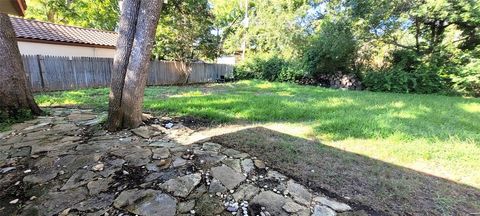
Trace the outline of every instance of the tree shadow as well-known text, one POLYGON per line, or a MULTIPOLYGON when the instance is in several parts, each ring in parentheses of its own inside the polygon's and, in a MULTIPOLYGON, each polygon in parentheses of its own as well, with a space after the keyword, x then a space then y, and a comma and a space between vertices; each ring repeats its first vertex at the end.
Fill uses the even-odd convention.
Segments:
POLYGON ((336 198, 352 205, 357 210, 364 210, 375 215, 468 215, 480 212, 480 190, 476 188, 413 170, 328 146, 321 143, 300 138, 262 127, 254 127, 212 137, 211 140, 222 145, 244 151, 265 161, 269 166, 282 172, 308 186, 314 190, 336 198))

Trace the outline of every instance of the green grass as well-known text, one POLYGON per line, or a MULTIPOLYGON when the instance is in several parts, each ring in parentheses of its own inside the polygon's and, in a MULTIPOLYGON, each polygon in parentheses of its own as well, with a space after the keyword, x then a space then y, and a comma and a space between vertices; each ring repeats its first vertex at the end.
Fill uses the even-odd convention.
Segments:
MULTIPOLYGON (((438 95, 425 95, 382 93, 359 91, 345 91, 283 83, 274 83, 259 81, 243 81, 234 83, 176 87, 178 86, 152 87, 146 88, 144 109, 155 112, 166 112, 177 115, 189 115, 211 119, 220 122, 250 122, 271 124, 286 131, 294 131, 296 136, 317 139, 328 145, 345 151, 357 153, 368 157, 435 175, 478 188, 480 188, 480 139, 480 99, 442 96, 438 95)), ((108 103, 108 89, 89 89, 41 94, 36 96, 37 102, 43 106, 71 105, 106 110, 108 103)))

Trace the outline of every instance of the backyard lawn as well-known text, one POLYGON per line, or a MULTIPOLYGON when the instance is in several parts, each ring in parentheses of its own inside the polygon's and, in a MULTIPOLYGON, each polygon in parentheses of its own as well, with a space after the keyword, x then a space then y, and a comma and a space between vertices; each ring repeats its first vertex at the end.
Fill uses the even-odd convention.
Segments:
MULTIPOLYGON (((346 91, 300 85, 259 81, 243 81, 232 83, 185 86, 148 87, 145 93, 145 110, 160 114, 185 115, 208 119, 216 123, 239 124, 254 124, 269 127, 247 132, 253 136, 242 141, 253 144, 243 146, 238 134, 227 135, 236 140, 230 144, 240 148, 252 147, 270 151, 265 160, 279 166, 288 166, 281 162, 299 160, 309 164, 308 170, 318 169, 323 171, 323 176, 307 176, 313 187, 317 186, 357 204, 365 204, 383 212, 398 212, 424 213, 421 209, 430 208, 426 213, 466 213, 479 210, 480 201, 472 199, 480 197, 480 99, 429 95, 382 93, 359 91, 346 91), (284 141, 268 142, 264 135, 275 132, 284 141), (322 146, 310 152, 297 144, 303 141, 309 145, 322 146), (279 150, 286 151, 277 155, 288 159, 271 157, 279 150), (336 157, 325 159, 329 155, 322 155, 322 150, 336 157), (296 154, 305 154, 310 158, 297 157, 296 154), (428 187, 428 181, 440 182, 428 187), (268 149, 279 143, 283 144, 278 148, 268 149), (425 195, 428 200, 417 201, 425 195), (258 139, 251 139, 257 131, 258 139), (263 142, 266 146, 253 142, 263 142), (325 182, 316 184, 316 180, 325 182), (399 172, 391 172, 392 168, 399 172)), ((37 94, 35 99, 42 106, 75 106, 106 111, 108 104, 108 88, 37 94)), ((217 142, 225 142, 225 138, 220 137, 217 142)), ((262 152, 252 153, 262 158, 262 152)), ((284 167, 287 172, 294 169, 284 167)))

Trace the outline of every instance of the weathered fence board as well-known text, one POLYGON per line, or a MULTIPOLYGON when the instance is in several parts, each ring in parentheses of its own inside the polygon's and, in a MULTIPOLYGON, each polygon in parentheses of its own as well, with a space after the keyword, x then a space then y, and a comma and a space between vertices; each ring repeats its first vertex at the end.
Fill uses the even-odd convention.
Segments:
MULTIPOLYGON (((113 59, 109 58, 77 57, 49 56, 33 55, 24 55, 22 58, 25 70, 29 79, 34 92, 49 91, 68 90, 95 87, 108 87, 110 83, 113 59)), ((231 75, 233 71, 233 66, 224 64, 194 63, 190 63, 166 61, 159 61, 155 60, 150 63, 147 85, 172 85, 181 84, 214 82, 223 76, 227 77, 231 75)))

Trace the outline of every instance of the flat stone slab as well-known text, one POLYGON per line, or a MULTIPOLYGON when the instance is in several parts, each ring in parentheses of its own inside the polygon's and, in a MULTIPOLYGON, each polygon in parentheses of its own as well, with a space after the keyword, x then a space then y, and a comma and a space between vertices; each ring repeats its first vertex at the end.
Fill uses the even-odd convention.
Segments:
POLYGON ((68 190, 73 188, 77 188, 81 186, 85 185, 93 179, 96 175, 96 174, 91 171, 82 169, 80 169, 71 176, 61 189, 62 190, 68 190))
POLYGON ((233 197, 238 201, 243 200, 250 201, 253 197, 259 193, 260 189, 260 188, 251 184, 243 184, 233 195, 233 197))
POLYGON ((344 203, 338 202, 334 200, 324 197, 315 197, 313 201, 329 207, 330 208, 338 212, 343 212, 352 210, 352 208, 348 205, 344 203))
POLYGON ((335 216, 336 214, 336 212, 329 208, 325 206, 317 205, 314 207, 314 211, 312 215, 313 216, 335 216))
POLYGON ((168 148, 156 148, 152 150, 153 154, 152 158, 155 159, 165 159, 170 157, 170 152, 168 148))
POLYGON ((73 113, 67 116, 67 118, 68 120, 73 121, 85 121, 94 119, 98 116, 97 115, 84 113, 73 113))
POLYGON ((287 212, 290 213, 295 213, 302 212, 309 209, 303 206, 292 201, 287 201, 283 206, 282 208, 287 212))
POLYGON ((101 194, 98 196, 93 197, 87 200, 81 202, 74 206, 74 209, 76 209, 80 211, 91 211, 100 210, 109 206, 113 203, 115 196, 114 194, 108 194, 104 193, 106 194, 101 194))
POLYGON ((142 126, 131 130, 134 134, 141 137, 146 139, 163 134, 155 128, 154 127, 146 126, 142 126))
POLYGON ((223 163, 233 169, 237 172, 242 173, 242 167, 241 169, 240 159, 232 159, 228 158, 223 160, 223 163))
POLYGON ((223 147, 220 144, 208 142, 205 142, 202 147, 206 151, 218 151, 223 147))
POLYGON ((227 190, 223 184, 218 180, 214 178, 211 182, 209 186, 209 188, 208 192, 213 194, 226 192, 227 190))
POLYGON ((37 173, 25 176, 23 179, 24 183, 35 184, 45 183, 53 179, 57 176, 58 172, 59 171, 51 170, 44 170, 46 171, 41 171, 37 173))
POLYGON ((190 212, 195 206, 195 200, 187 200, 189 201, 182 202, 178 204, 178 213, 190 213, 190 212))
POLYGON ((150 150, 146 148, 132 147, 133 148, 128 148, 115 150, 110 153, 112 154, 119 157, 123 157, 123 158, 129 165, 136 166, 142 166, 148 163, 151 159, 152 154, 151 150, 150 150))
POLYGON ((159 141, 155 141, 157 142, 153 142, 148 145, 148 146, 155 147, 161 147, 170 148, 177 147, 178 145, 177 143, 173 142, 159 141))
POLYGON ((292 180, 289 180, 287 183, 287 189, 293 197, 295 201, 299 203, 307 206, 311 204, 310 203, 312 199, 312 195, 304 186, 297 183, 292 180))
POLYGON ((212 176, 220 181, 224 186, 230 190, 234 189, 237 186, 247 178, 243 175, 237 172, 231 168, 225 165, 221 166, 212 168, 211 170, 212 176))
POLYGON ((87 195, 86 189, 82 188, 78 188, 76 189, 67 191, 57 192, 51 192, 43 196, 38 202, 40 204, 34 204, 30 206, 25 207, 24 212, 23 210, 23 215, 32 215, 26 212, 34 211, 38 213, 38 215, 55 215, 61 212, 66 209, 74 206, 81 201, 86 199, 87 195))
POLYGON ((114 206, 117 208, 124 209, 134 214, 144 216, 156 215, 169 216, 174 216, 176 212, 177 201, 170 196, 160 191, 151 189, 143 190, 134 189, 123 191, 114 201, 114 206))
POLYGON ((173 193, 174 196, 183 197, 187 197, 194 188, 200 183, 201 179, 202 179, 200 174, 193 174, 171 179, 169 180, 160 186, 167 191, 173 193))
POLYGON ((243 171, 246 173, 249 173, 253 171, 255 167, 254 166, 253 160, 251 159, 243 159, 241 163, 243 171))
POLYGON ((110 185, 114 180, 110 177, 108 178, 100 178, 96 180, 88 182, 87 185, 88 190, 90 195, 95 195, 108 190, 108 189, 110 185))
POLYGON ((222 202, 219 198, 215 196, 211 196, 207 194, 203 195, 197 199, 197 202, 195 208, 196 214, 201 215, 218 215, 224 211, 224 206, 222 202))
POLYGON ((287 201, 287 199, 282 196, 271 191, 264 191, 259 194, 255 196, 251 202, 251 204, 256 204, 266 208, 266 212, 267 211, 272 215, 285 216, 289 215, 288 213, 283 210, 283 207, 287 201))

